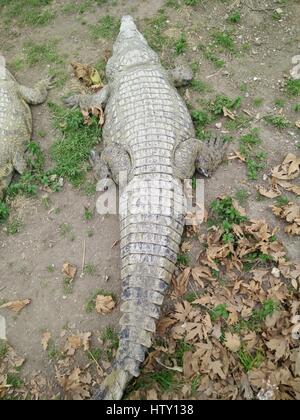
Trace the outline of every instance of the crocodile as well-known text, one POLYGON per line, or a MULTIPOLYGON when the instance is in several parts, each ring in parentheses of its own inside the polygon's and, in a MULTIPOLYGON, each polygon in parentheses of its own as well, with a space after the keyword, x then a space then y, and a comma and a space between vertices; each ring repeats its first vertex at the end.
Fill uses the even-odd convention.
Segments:
POLYGON ((196 137, 192 120, 184 101, 175 88, 190 81, 193 75, 182 67, 168 71, 163 68, 157 55, 149 46, 145 38, 138 30, 131 16, 124 16, 121 20, 120 32, 113 46, 113 54, 106 66, 107 85, 100 91, 91 95, 73 95, 65 99, 67 105, 73 107, 105 107, 105 123, 103 129, 104 148, 99 159, 99 172, 103 190, 109 188, 112 182, 119 184, 120 192, 119 206, 122 294, 119 346, 113 368, 93 397, 97 399, 117 400, 122 398, 125 388, 131 379, 138 376, 147 351, 150 346, 163 301, 174 271, 185 223, 186 200, 183 180, 191 178, 196 169, 209 176, 222 161, 225 155, 226 145, 223 139, 215 136, 203 143, 196 137), (122 179, 121 174, 126 174, 127 182, 122 179))
POLYGON ((51 86, 51 77, 37 83, 35 87, 31 88, 18 83, 14 77, 6 67, 4 57, 0 55, 0 201, 3 197, 4 191, 9 186, 15 169, 21 175, 26 169, 26 157, 25 159, 26 146, 31 139, 32 129, 32 116, 29 104, 35 105, 43 103, 46 99, 48 90, 51 86))

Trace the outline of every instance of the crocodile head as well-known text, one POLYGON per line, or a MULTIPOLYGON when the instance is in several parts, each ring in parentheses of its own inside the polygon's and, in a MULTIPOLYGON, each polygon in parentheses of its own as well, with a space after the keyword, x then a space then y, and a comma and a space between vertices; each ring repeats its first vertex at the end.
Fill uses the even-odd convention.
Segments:
POLYGON ((113 48, 113 55, 108 62, 107 67, 107 75, 109 79, 113 79, 115 74, 132 67, 154 63, 158 63, 159 61, 157 54, 149 47, 147 42, 142 34, 138 30, 131 16, 122 16, 121 22, 120 31, 113 48))

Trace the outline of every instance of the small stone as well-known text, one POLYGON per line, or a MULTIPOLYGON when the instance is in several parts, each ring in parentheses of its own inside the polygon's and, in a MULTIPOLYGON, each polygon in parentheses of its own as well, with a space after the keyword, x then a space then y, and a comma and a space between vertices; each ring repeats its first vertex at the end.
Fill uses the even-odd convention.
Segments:
POLYGON ((263 179, 265 182, 268 178, 268 175, 267 174, 263 174, 263 179))
POLYGON ((271 273, 275 278, 279 278, 280 276, 280 270, 278 268, 274 267, 273 268, 271 272, 271 273))
POLYGON ((217 129, 221 129, 222 127, 222 123, 220 122, 218 123, 216 123, 215 126, 217 129))
POLYGON ((64 178, 60 177, 58 181, 58 185, 59 187, 63 187, 64 183, 64 178))
POLYGON ((283 10, 281 8, 277 8, 275 11, 276 13, 280 15, 283 14, 283 10))

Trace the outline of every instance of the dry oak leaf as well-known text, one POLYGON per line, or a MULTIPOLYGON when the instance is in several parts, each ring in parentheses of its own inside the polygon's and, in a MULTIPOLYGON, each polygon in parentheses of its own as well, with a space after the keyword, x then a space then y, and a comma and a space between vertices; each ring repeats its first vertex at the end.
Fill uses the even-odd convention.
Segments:
POLYGON ((26 306, 31 303, 31 299, 23 299, 25 300, 21 300, 11 301, 0 306, 0 309, 4 309, 6 308, 18 313, 26 306))
POLYGON ((51 333, 49 332, 45 332, 42 336, 41 343, 44 351, 46 351, 48 347, 50 339, 51 339, 51 333))
POLYGON ((70 279, 73 281, 76 275, 77 271, 77 267, 68 262, 66 262, 63 264, 62 273, 65 275, 70 279))
POLYGON ((113 298, 112 296, 97 295, 96 300, 96 311, 101 314, 107 314, 113 310, 116 305, 116 303, 113 298))
POLYGON ((241 341, 238 335, 230 332, 226 332, 225 334, 225 338, 224 343, 227 348, 231 351, 233 352, 237 352, 241 347, 241 341))

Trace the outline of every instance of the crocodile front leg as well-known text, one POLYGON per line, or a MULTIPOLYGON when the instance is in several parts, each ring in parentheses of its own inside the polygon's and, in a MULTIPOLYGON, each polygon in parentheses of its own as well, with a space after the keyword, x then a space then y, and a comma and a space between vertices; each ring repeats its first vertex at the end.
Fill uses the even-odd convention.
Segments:
POLYGON ((126 172, 127 176, 131 173, 132 165, 131 160, 129 154, 121 145, 114 143, 106 145, 100 156, 95 156, 91 158, 94 160, 94 170, 97 177, 100 181, 99 180, 98 187, 99 191, 103 190, 107 190, 111 184, 110 180, 112 179, 118 186, 119 182, 119 172, 126 172))
POLYGON ((174 160, 176 175, 181 179, 186 179, 191 177, 196 169, 197 171, 206 176, 211 176, 224 159, 225 154, 228 146, 228 142, 225 142, 224 139, 217 137, 213 137, 206 141, 201 141, 198 139, 191 138, 179 144, 174 153, 174 160))
POLYGON ((22 85, 18 85, 18 90, 21 96, 28 104, 37 105, 42 103, 46 100, 48 92, 48 90, 52 88, 51 82, 53 77, 49 77, 49 78, 42 80, 36 84, 35 88, 30 88, 26 86, 22 85))
POLYGON ((105 107, 106 104, 109 98, 110 92, 110 90, 109 85, 106 85, 98 92, 94 94, 85 94, 71 95, 71 96, 64 99, 64 102, 67 106, 72 107, 79 107, 82 109, 87 109, 91 107, 95 107, 100 106, 105 107))

